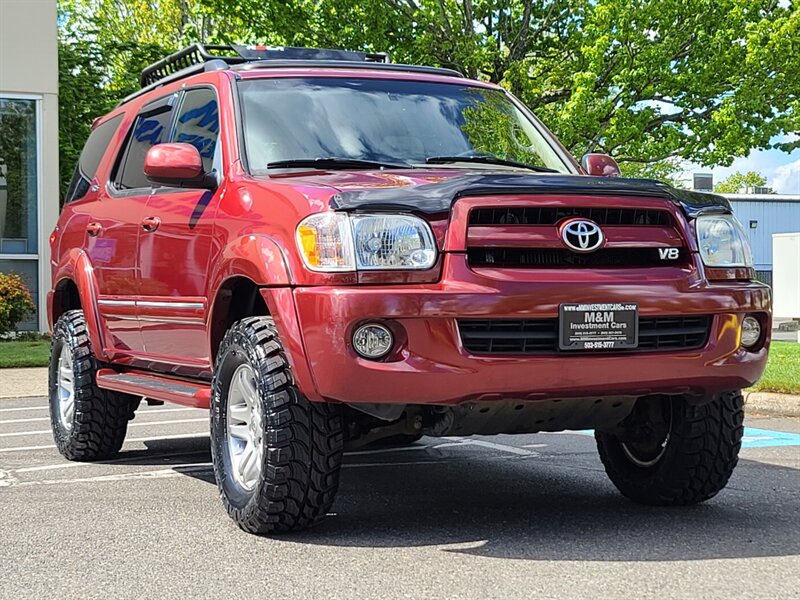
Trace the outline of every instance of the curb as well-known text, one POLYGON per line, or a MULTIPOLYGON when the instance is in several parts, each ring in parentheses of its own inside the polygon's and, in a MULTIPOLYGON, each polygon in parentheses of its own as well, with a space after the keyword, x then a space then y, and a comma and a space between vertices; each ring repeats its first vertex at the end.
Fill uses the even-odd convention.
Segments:
POLYGON ((746 414, 760 414, 779 417, 800 417, 800 396, 796 395, 783 394, 763 392, 747 392, 745 395, 745 410, 746 414))

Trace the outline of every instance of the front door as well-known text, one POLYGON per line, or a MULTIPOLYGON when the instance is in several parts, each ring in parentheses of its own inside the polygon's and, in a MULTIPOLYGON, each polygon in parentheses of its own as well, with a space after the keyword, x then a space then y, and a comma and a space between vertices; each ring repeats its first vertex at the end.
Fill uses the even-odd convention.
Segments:
POLYGON ((93 204, 91 221, 87 226, 87 250, 93 266, 98 289, 98 311, 108 333, 106 343, 117 359, 126 355, 137 356, 145 352, 137 314, 137 302, 141 293, 138 266, 138 248, 147 202, 153 191, 152 185, 144 175, 144 157, 151 146, 163 142, 169 134, 173 113, 172 108, 178 97, 174 94, 157 100, 145 106, 136 117, 119 158, 116 169, 107 186, 98 186, 96 200, 93 204))
MULTIPOLYGON (((212 224, 217 191, 198 189, 159 188, 151 195, 147 203, 147 224, 140 233, 140 296, 138 311, 146 353, 151 360, 175 367, 194 367, 206 371, 210 366, 205 322, 210 308, 207 296, 207 282, 212 243, 212 224)), ((219 131, 219 113, 216 93, 212 88, 202 87, 185 90, 178 110, 171 141, 189 143, 198 148, 206 171, 221 173, 220 149, 217 143, 219 131)))

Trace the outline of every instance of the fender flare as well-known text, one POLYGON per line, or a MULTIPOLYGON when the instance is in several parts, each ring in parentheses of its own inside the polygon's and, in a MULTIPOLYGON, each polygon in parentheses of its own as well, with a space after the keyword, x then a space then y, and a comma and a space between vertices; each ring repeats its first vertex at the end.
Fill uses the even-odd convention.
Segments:
POLYGON ((218 291, 225 281, 233 277, 244 277, 251 280, 259 287, 278 287, 291 285, 293 280, 282 246, 273 237, 262 234, 251 234, 234 239, 225 247, 209 280, 210 284, 209 289, 213 291, 212 298, 208 298, 212 304, 218 291))
MULTIPOLYGON (((64 254, 54 272, 51 295, 64 280, 71 280, 77 288, 87 327, 89 339, 96 357, 103 359, 107 358, 100 325, 100 318, 97 308, 97 288, 93 269, 89 258, 82 249, 72 248, 64 254)), ((48 319, 53 322, 54 307, 50 305, 48 319)), ((55 325, 54 321, 51 325, 55 325)))

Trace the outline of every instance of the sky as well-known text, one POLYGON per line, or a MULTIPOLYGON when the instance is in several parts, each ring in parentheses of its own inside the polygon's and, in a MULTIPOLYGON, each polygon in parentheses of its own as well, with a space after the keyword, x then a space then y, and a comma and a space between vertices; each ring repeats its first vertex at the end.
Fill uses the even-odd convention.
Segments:
MULTIPOLYGON (((705 167, 691 163, 686 166, 683 178, 690 182, 693 173, 712 173, 715 184, 723 180, 736 171, 744 172, 755 171, 767 177, 767 186, 772 187, 775 192, 781 194, 800 194, 800 148, 788 153, 773 149, 771 150, 754 150, 746 157, 737 158, 729 167, 705 167)), ((783 136, 772 141, 788 141, 797 137, 795 136, 783 136)))

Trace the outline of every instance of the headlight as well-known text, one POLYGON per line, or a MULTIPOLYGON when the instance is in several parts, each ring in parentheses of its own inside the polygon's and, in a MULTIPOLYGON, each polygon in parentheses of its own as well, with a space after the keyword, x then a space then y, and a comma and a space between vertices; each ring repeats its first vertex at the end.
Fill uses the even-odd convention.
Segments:
POLYGON ((326 212, 312 215, 301 221, 297 229, 297 241, 306 266, 313 271, 334 272, 361 270, 419 270, 432 268, 436 261, 436 247, 431 229, 424 220, 410 215, 384 214, 360 214, 352 215, 336 212, 326 212))
POLYGON ((695 223, 700 253, 705 265, 711 267, 753 267, 753 260, 750 246, 743 228, 734 215, 715 215, 699 216, 695 223))

